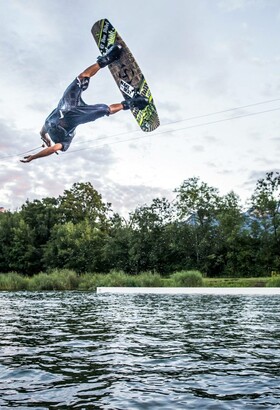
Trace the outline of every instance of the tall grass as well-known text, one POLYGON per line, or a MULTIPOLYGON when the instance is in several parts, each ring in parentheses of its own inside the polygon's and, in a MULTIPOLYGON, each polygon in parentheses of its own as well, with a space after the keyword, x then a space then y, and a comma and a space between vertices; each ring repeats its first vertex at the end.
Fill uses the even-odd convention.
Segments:
POLYGON ((163 286, 163 280, 160 275, 156 273, 146 272, 142 273, 138 275, 132 275, 126 274, 121 271, 116 271, 114 270, 107 274, 85 274, 81 276, 79 286, 79 290, 94 290, 98 287, 156 287, 163 286))
POLYGON ((176 287, 199 287, 203 286, 203 280, 201 272, 197 271, 178 271, 171 275, 171 284, 173 281, 173 286, 176 287))
POLYGON ((137 280, 137 286, 142 287, 160 287, 164 286, 165 283, 163 278, 157 273, 149 272, 143 272, 136 276, 137 280))
POLYGON ((79 283, 79 279, 75 271, 65 269, 63 270, 54 270, 49 273, 40 273, 34 276, 29 279, 28 288, 30 290, 73 290, 77 289, 79 283))
POLYGON ((135 275, 130 275, 120 271, 112 271, 106 274, 88 273, 79 275, 74 271, 65 269, 60 271, 56 269, 46 273, 42 272, 32 277, 26 277, 14 272, 4 274, 0 274, 0 291, 17 291, 28 290, 32 291, 55 290, 76 290, 95 291, 97 287, 195 287, 203 286, 210 287, 254 287, 259 286, 280 287, 280 277, 244 278, 203 278, 199 271, 181 271, 173 273, 169 278, 163 278, 157 273, 149 272, 145 272, 135 275))
POLYGON ((74 271, 65 269, 63 270, 53 270, 48 273, 44 273, 42 272, 31 277, 25 277, 17 273, 0 274, 0 290, 11 291, 25 290, 36 291, 70 290, 96 290, 97 287, 157 287, 164 286, 164 280, 158 273, 146 272, 136 275, 130 275, 123 272, 114 270, 107 274, 88 273, 78 276, 74 271))
POLYGON ((272 277, 267 281, 266 286, 269 287, 280 287, 280 276, 275 276, 273 277, 272 277))
POLYGON ((237 287, 241 288, 248 287, 265 287, 267 282, 271 279, 268 277, 244 277, 246 278, 238 277, 233 278, 227 277, 225 278, 204 278, 204 286, 207 287, 221 287, 225 288, 232 287, 237 287))
POLYGON ((92 274, 88 273, 81 276, 79 286, 79 290, 94 290, 98 287, 115 287, 132 286, 136 286, 135 281, 132 276, 128 275, 121 271, 112 271, 111 273, 105 274, 92 274))
POLYGON ((17 291, 24 290, 28 289, 28 278, 24 276, 14 272, 9 272, 11 273, 4 274, 0 274, 0 290, 7 291, 17 291))

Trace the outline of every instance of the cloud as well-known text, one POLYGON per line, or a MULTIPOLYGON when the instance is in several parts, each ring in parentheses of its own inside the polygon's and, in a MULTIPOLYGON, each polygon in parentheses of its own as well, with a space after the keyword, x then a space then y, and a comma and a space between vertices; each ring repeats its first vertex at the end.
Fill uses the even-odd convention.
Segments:
POLYGON ((22 205, 22 204, 26 199, 27 192, 32 192, 32 187, 33 183, 31 178, 26 178, 26 174, 22 172, 19 167, 15 167, 14 164, 6 164, 5 167, 0 167, 0 184, 1 188, 0 193, 0 204, 7 209, 14 210, 22 205))
POLYGON ((128 215, 129 212, 133 212, 138 206, 142 206, 145 204, 150 204, 154 198, 163 198, 161 197, 172 198, 172 192, 163 188, 143 185, 122 185, 108 180, 105 186, 99 188, 103 198, 106 198, 106 201, 112 203, 112 207, 115 212, 118 212, 123 215, 128 215))
POLYGON ((217 163, 211 162, 207 161, 209 162, 206 162, 206 166, 211 169, 218 169, 219 167, 217 163))
MULTIPOLYGON (((76 154, 69 151, 65 153, 61 153, 58 157, 54 155, 42 159, 38 159, 27 164, 20 163, 18 155, 19 151, 23 153, 30 143, 30 133, 21 132, 0 122, 0 132, 2 136, 5 135, 5 139, 1 138, 1 148, 2 154, 0 158, 1 165, 0 172, 0 183, 1 187, 0 196, 0 201, 5 207, 15 209, 22 205, 27 199, 41 198, 45 196, 52 196, 57 194, 61 194, 66 186, 70 187, 73 183, 82 180, 95 180, 100 181, 101 187, 105 178, 112 166, 117 160, 112 150, 109 146, 105 146, 93 148, 87 147, 83 151, 76 154)), ((40 144, 39 135, 34 133, 34 139, 40 144)))
POLYGON ((42 177, 43 171, 41 168, 38 173, 36 185, 33 178, 25 178, 33 172, 28 170, 23 177, 20 172, 16 171, 11 173, 9 183, 6 178, 2 178, 0 173, 0 182, 4 181, 1 191, 0 204, 10 210, 9 204, 12 203, 12 210, 19 208, 28 200, 41 199, 47 197, 57 197, 63 194, 64 190, 71 188, 75 182, 90 182, 97 191, 102 195, 103 201, 112 203, 112 208, 114 212, 118 212, 123 216, 128 216, 129 213, 134 211, 139 206, 151 203, 153 199, 165 197, 171 199, 173 195, 171 191, 163 188, 143 185, 123 185, 116 183, 109 178, 98 175, 89 174, 84 176, 78 175, 76 180, 71 178, 67 179, 65 175, 60 179, 54 174, 48 174, 45 179, 42 177), (26 192, 30 192, 27 197, 26 192))
POLYGON ((36 160, 28 164, 14 163, 0 169, 0 183, 2 187, 0 195, 0 204, 8 209, 14 210, 20 208, 27 200, 41 199, 45 197, 57 197, 62 194, 65 189, 69 189, 76 182, 89 181, 102 196, 104 201, 112 203, 114 212, 118 212, 124 215, 134 211, 136 207, 150 202, 157 197, 170 196, 171 192, 162 188, 143 185, 121 185, 111 180, 108 175, 112 165, 118 161, 110 147, 104 145, 104 147, 93 149, 86 149, 81 156, 81 152, 77 154, 63 153, 58 157, 54 156, 36 160))
MULTIPOLYGON (((152 91, 162 124, 260 101, 267 95, 272 99, 280 92, 279 69, 279 50, 271 38, 279 38, 279 1, 234 0, 194 1, 176 0, 173 5, 167 0, 143 0, 140 5, 124 0, 117 5, 111 0, 107 2, 97 0, 86 4, 80 0, 75 1, 33 0, 4 2, 0 0, 5 5, 0 16, 0 88, 0 146, 1 152, 0 199, 7 208, 21 205, 26 199, 60 195, 75 182, 90 181, 107 200, 114 203, 114 210, 133 210, 137 204, 148 202, 157 195, 165 194, 165 188, 170 184, 177 184, 195 170, 198 175, 209 177, 209 182, 218 181, 221 186, 232 184, 241 186, 251 172, 267 168, 266 157, 271 160, 272 167, 277 165, 279 144, 277 139, 279 126, 277 112, 264 116, 247 117, 240 121, 229 121, 216 126, 196 128, 190 135, 175 130, 211 120, 206 119, 163 127, 148 136, 141 133, 131 113, 125 112, 78 128, 76 137, 67 153, 24 164, 19 163, 18 154, 40 145, 39 131, 43 121, 57 103, 66 87, 78 73, 95 60, 98 50, 90 32, 93 22, 105 16, 109 17, 131 49, 144 73, 152 91), (223 178, 217 171, 230 168, 237 170, 242 167, 243 171, 237 171, 229 178, 223 178), (186 164, 186 154, 190 153, 192 147, 205 160, 197 163, 197 155, 189 155, 186 164), (253 155, 247 152, 253 148, 253 155), (257 138, 252 136, 257 131, 257 138)), ((121 95, 107 69, 100 71, 85 94, 85 101, 90 104, 97 102, 111 103, 121 101, 121 95)))
POLYGON ((274 58, 268 58, 252 57, 251 62, 252 60, 252 63, 262 67, 264 66, 279 65, 280 61, 280 55, 276 56, 272 57, 274 58))
POLYGON ((270 159, 263 157, 256 157, 255 160, 255 162, 263 166, 265 166, 269 168, 271 167, 272 163, 271 159, 270 159))
POLYGON ((209 136, 205 136, 203 137, 206 143, 209 144, 215 144, 220 143, 218 138, 214 136, 208 135, 209 136))
POLYGON ((200 152, 204 152, 205 151, 205 147, 202 145, 195 145, 193 146, 192 147, 192 151, 200 153, 200 152))
POLYGON ((220 175, 225 175, 223 176, 230 175, 231 175, 233 171, 232 169, 223 169, 216 172, 220 175))
POLYGON ((263 0, 220 0, 218 4, 219 7, 224 11, 228 12, 232 12, 245 9, 251 7, 258 7, 263 8, 267 2, 263 0))
POLYGON ((0 137, 1 135, 0 144, 0 150, 1 152, 0 157, 0 161, 10 154, 15 152, 15 149, 18 143, 17 136, 17 131, 12 125, 8 125, 3 119, 0 119, 0 137))
POLYGON ((266 177, 266 173, 269 172, 280 172, 280 168, 273 168, 271 169, 266 169, 254 171, 251 171, 248 176, 247 179, 241 186, 246 188, 247 190, 248 188, 250 189, 252 193, 256 186, 257 181, 261 179, 265 179, 266 177))
POLYGON ((32 146, 37 145, 37 147, 41 145, 38 133, 31 130, 26 130, 18 129, 15 124, 0 118, 0 148, 1 152, 0 157, 0 165, 4 164, 17 161, 19 155, 29 150, 32 146))
POLYGON ((220 96, 224 96, 229 93, 229 84, 230 78, 228 69, 226 66, 226 61, 216 66, 214 70, 209 71, 205 72, 204 76, 197 79, 196 88, 200 93, 202 92, 206 95, 212 98, 216 98, 220 96))

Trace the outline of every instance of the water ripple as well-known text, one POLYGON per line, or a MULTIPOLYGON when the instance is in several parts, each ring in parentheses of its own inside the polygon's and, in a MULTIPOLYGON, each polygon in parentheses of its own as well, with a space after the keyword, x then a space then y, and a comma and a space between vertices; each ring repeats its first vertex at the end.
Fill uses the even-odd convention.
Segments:
POLYGON ((0 295, 0 316, 1 320, 0 341, 0 409, 102 409, 106 410, 183 409, 280 409, 280 368, 280 326, 280 296, 144 295, 97 295, 92 293, 66 292, 2 293, 0 295))

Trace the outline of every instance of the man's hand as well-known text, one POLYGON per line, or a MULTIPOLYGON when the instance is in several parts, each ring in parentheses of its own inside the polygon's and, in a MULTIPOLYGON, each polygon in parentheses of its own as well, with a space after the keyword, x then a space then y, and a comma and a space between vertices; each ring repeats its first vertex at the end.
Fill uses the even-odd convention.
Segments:
POLYGON ((24 157, 24 159, 20 160, 21 162, 26 163, 30 162, 33 160, 51 155, 55 153, 57 153, 58 150, 62 150, 63 149, 63 145, 60 143, 56 143, 56 144, 50 147, 45 148, 41 151, 36 154, 32 155, 27 155, 29 156, 24 157))
POLYGON ((25 156, 24 159, 20 160, 20 162, 26 163, 31 162, 33 158, 32 159, 32 155, 27 155, 29 156, 25 156))

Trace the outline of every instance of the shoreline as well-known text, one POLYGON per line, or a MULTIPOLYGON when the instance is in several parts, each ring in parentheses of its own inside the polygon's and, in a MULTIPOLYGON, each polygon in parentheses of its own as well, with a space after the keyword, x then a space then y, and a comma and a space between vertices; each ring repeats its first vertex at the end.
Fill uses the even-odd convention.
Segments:
POLYGON ((222 288, 218 287, 176 287, 110 287, 97 287, 96 292, 98 294, 110 293, 119 294, 161 294, 180 295, 184 294, 187 295, 193 295, 197 294, 202 295, 280 295, 280 288, 251 287, 246 288, 244 287, 227 287, 222 288))
POLYGON ((64 290, 97 291, 97 293, 150 293, 173 294, 250 294, 280 294, 280 276, 270 277, 226 278, 205 278, 199 271, 190 271, 176 272, 168 278, 163 277, 159 274, 150 272, 144 272, 137 275, 127 274, 121 271, 114 271, 105 274, 97 273, 90 273, 78 274, 74 271, 70 270, 56 270, 38 273, 32 276, 25 276, 16 272, 4 273, 0 273, 0 291, 27 291, 64 290))

